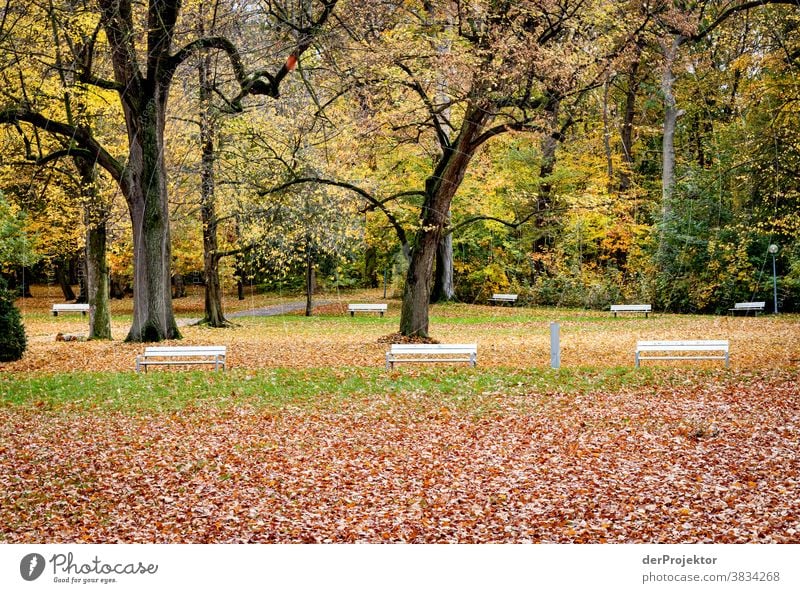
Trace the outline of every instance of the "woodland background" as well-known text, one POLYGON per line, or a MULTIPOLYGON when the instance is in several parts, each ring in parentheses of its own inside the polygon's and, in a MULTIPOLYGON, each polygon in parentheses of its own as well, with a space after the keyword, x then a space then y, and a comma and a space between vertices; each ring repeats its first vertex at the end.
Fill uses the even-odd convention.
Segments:
MULTIPOLYGON (((182 296, 185 282, 245 286, 276 290, 390 286, 391 294, 401 295, 412 252, 422 250, 421 237, 435 225, 439 250, 431 299, 482 303, 493 292, 516 292, 528 304, 601 308, 618 301, 651 302, 659 311, 721 313, 737 301, 764 300, 772 307, 772 268, 767 246, 775 242, 780 311, 800 308, 800 112, 798 2, 675 2, 542 0, 538 2, 362 1, 165 2, 173 17, 167 54, 156 58, 155 8, 123 1, 5 1, 0 22, 0 264, 3 276, 23 293, 31 282, 60 284, 70 300, 71 285, 98 274, 85 266, 100 235, 111 296, 122 297, 135 286, 133 202, 126 189, 136 156, 131 149, 131 119, 133 81, 121 88, 120 62, 110 55, 115 14, 128 14, 142 72, 172 59, 159 157, 165 159, 164 196, 168 196, 167 252, 173 297, 182 296), (460 143, 478 111, 484 126, 471 143, 447 211, 429 228, 424 220, 436 182, 448 178, 443 166, 465 150, 460 143)), ((206 301, 206 321, 222 325, 225 316, 206 301)))

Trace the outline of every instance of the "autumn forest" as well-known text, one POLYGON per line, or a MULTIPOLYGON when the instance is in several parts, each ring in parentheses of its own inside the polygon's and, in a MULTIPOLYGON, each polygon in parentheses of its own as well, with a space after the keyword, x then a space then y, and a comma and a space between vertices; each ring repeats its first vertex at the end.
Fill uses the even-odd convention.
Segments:
POLYGON ((129 341, 153 341, 177 336, 171 302, 175 283, 194 273, 206 286, 205 320, 214 327, 225 324, 219 288, 233 282, 303 290, 308 281, 331 287, 375 286, 387 279, 404 299, 400 331, 406 335, 428 335, 428 301, 484 302, 494 292, 516 292, 529 304, 603 308, 614 302, 652 302, 660 311, 721 313, 737 301, 773 301, 769 244, 778 245, 779 309, 796 310, 800 296, 800 217, 798 213, 797 2, 342 2, 307 0, 237 4, 152 1, 149 7, 124 1, 26 3, 9 0, 3 11, 0 41, 2 76, 0 167, 4 234, 3 273, 13 287, 28 279, 65 284, 86 277, 84 299, 94 303, 93 336, 108 336, 107 294, 133 294, 135 306, 129 341))
POLYGON ((800 4, 795 0, 0 0, 0 542, 252 543, 293 542, 800 543, 800 370, 800 4), (227 356, 224 368, 134 368, 154 342, 167 348, 217 345, 227 356), (724 355, 639 358, 642 340, 724 342, 724 355), (401 361, 392 367, 387 348, 473 347, 472 360, 401 361), (611 306, 647 306, 617 317, 611 306), (380 304, 380 309, 349 310, 351 303, 380 304), (85 307, 55 313, 54 303, 85 307), (735 316, 736 303, 759 307, 735 316))

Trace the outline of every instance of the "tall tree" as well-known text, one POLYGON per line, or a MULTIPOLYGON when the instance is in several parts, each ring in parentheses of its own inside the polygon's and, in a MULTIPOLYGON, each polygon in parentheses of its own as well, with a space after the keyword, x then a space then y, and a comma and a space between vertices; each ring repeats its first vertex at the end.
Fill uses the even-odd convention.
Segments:
POLYGON ((540 132, 553 129, 548 119, 561 99, 597 83, 599 72, 612 58, 620 39, 626 43, 628 22, 622 27, 612 21, 621 15, 611 15, 595 2, 556 2, 534 1, 512 2, 479 1, 468 4, 443 0, 425 3, 417 14, 412 4, 369 6, 373 28, 357 39, 376 59, 372 72, 363 72, 360 84, 367 86, 374 80, 375 93, 386 97, 387 112, 397 116, 387 127, 399 142, 416 143, 435 156, 422 188, 417 190, 422 196, 415 236, 411 243, 411 259, 404 290, 400 331, 405 336, 428 336, 428 305, 433 285, 433 272, 437 249, 449 226, 448 210, 476 154, 489 141, 501 134, 517 132, 540 132), (423 41, 416 45, 408 39, 424 39, 444 32, 452 37, 452 53, 435 52, 423 41), (404 104, 403 111, 390 111, 390 105, 404 104), (582 49, 594 45, 594 56, 582 49), (609 35, 613 29, 619 39, 609 35), (393 32, 378 35, 378 30, 393 32))
MULTIPOLYGON (((125 159, 113 157, 88 130, 52 119, 48 115, 32 110, 22 102, 0 111, 0 123, 26 122, 54 134, 69 138, 76 148, 105 168, 118 183, 127 202, 132 224, 134 249, 134 309, 132 326, 127 337, 127 341, 155 341, 180 337, 171 302, 170 271, 171 253, 167 188, 164 155, 165 141, 164 132, 169 94, 178 68, 191 56, 201 49, 214 49, 224 53, 230 62, 239 90, 228 102, 233 109, 241 109, 241 101, 248 95, 278 96, 281 83, 290 71, 284 58, 274 74, 262 69, 248 75, 237 47, 228 39, 217 35, 188 40, 180 47, 174 48, 182 5, 181 0, 148 0, 144 16, 132 0, 97 0, 97 26, 83 48, 75 75, 81 83, 115 91, 120 98, 128 140, 128 150, 125 159), (94 67, 103 62, 100 52, 105 50, 109 53, 113 74, 110 78, 94 67), (99 36, 101 29, 105 35, 104 41, 99 36)), ((334 8, 337 0, 320 0, 306 27, 300 42, 287 53, 297 56, 307 50, 334 8)), ((270 11, 288 11, 289 7, 277 2, 267 2, 270 11)))

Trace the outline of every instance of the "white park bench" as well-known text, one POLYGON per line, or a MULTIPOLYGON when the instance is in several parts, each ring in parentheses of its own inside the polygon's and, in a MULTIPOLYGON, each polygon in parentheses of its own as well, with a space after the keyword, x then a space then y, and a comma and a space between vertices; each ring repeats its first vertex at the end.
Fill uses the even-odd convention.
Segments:
POLYGON ((52 307, 51 312, 53 316, 58 316, 59 313, 75 313, 80 312, 84 316, 89 312, 90 308, 88 302, 83 304, 53 304, 52 307))
POLYGON ((729 309, 729 313, 734 316, 736 312, 743 312, 746 314, 752 310, 756 316, 759 312, 763 312, 765 307, 765 301, 761 301, 759 302, 745 302, 735 303, 734 308, 729 309))
POLYGON ((611 305, 610 310, 614 313, 614 317, 616 317, 617 313, 630 312, 644 312, 646 319, 648 315, 652 310, 652 306, 649 304, 619 304, 617 305, 611 305))
POLYGON ((348 304, 348 311, 352 317, 355 313, 355 312, 359 311, 366 312, 375 312, 379 313, 382 318, 385 312, 386 312, 388 307, 387 304, 376 304, 358 303, 353 304, 348 304))
POLYGON ((214 365, 214 370, 225 369, 227 346, 153 346, 146 347, 144 353, 136 357, 136 372, 140 372, 143 367, 146 373, 148 365, 175 365, 210 364, 214 365))
POLYGON ((487 299, 491 303, 510 303, 511 305, 515 304, 518 298, 517 294, 494 293, 491 298, 487 299))
POLYGON ((477 343, 470 344, 392 344, 390 351, 386 353, 386 370, 391 370, 396 362, 466 362, 475 367, 477 360, 477 343))
POLYGON ((637 341, 635 353, 635 366, 639 368, 641 360, 652 359, 672 360, 685 359, 725 360, 725 366, 729 367, 729 340, 662 340, 660 341, 637 341), (653 353, 651 352, 668 353, 656 356, 652 355, 642 356, 641 353, 653 353), (713 355, 702 354, 709 352, 717 352, 722 354, 713 355))

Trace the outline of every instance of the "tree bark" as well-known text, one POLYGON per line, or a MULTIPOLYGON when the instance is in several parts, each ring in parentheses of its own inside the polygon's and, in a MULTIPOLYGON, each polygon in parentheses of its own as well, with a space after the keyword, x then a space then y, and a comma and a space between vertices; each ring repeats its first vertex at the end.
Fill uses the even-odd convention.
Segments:
POLYGON ((414 242, 411 261, 405 283, 400 324, 400 333, 405 336, 429 337, 429 305, 432 289, 433 267, 438 245, 447 222, 447 215, 452 199, 462 182, 469 164, 477 149, 476 140, 489 116, 490 110, 470 102, 455 142, 446 151, 436 168, 433 175, 426 180, 425 199, 422 208, 422 221, 414 242))
POLYGON ((171 252, 169 216, 167 198, 165 165, 163 159, 163 136, 166 105, 166 96, 152 97, 141 111, 125 109, 130 139, 130 156, 124 182, 133 230, 134 268, 134 298, 133 321, 126 342, 154 342, 181 337, 175 320, 171 296, 171 252))
POLYGON ((205 286, 204 317, 201 323, 217 328, 229 326, 229 322, 225 318, 222 303, 222 294, 219 273, 218 236, 218 224, 216 212, 215 180, 214 169, 215 153, 214 138, 215 130, 211 102, 212 84, 210 79, 211 57, 207 54, 200 57, 199 64, 200 100, 201 184, 201 212, 203 236, 205 286))
POLYGON ((316 286, 316 281, 314 265, 314 261, 310 250, 308 248, 306 260, 306 301, 305 316, 308 317, 312 316, 313 312, 313 296, 316 286))
POLYGON ((54 270, 56 279, 61 289, 65 301, 73 301, 76 299, 76 295, 69 282, 67 271, 65 269, 64 262, 59 260, 55 262, 55 270, 54 270))
POLYGON ((455 296, 454 281, 453 256, 453 241, 452 234, 448 232, 443 235, 437 247, 436 260, 436 273, 431 302, 445 302, 454 300, 455 296))
POLYGON ((107 259, 107 235, 106 224, 108 212, 96 190, 94 163, 76 156, 73 160, 79 173, 85 206, 84 217, 86 228, 85 267, 85 289, 86 301, 89 305, 89 339, 112 339, 110 317, 109 297, 110 289, 109 284, 110 280, 107 259))
POLYGON ((146 41, 148 50, 143 54, 145 70, 140 70, 141 52, 137 52, 133 10, 130 0, 97 0, 102 13, 102 23, 110 49, 115 81, 120 98, 126 123, 128 140, 128 157, 119 183, 128 205, 133 230, 134 290, 133 320, 126 342, 154 342, 181 337, 175 320, 171 296, 171 253, 168 202, 164 156, 164 137, 165 117, 169 90, 176 65, 170 54, 175 25, 181 8, 180 0, 170 0, 149 3, 146 41))
POLYGON ((633 169, 633 155, 632 151, 633 141, 633 122, 635 114, 636 100, 639 84, 638 75, 642 50, 641 42, 637 42, 635 56, 628 68, 628 85, 625 96, 625 106, 621 131, 622 157, 624 164, 620 171, 619 190, 623 193, 629 190, 632 184, 631 173, 633 169))
POLYGON ((662 147, 662 219, 666 220, 670 213, 670 204, 675 182, 675 157, 674 140, 678 119, 684 112, 678 109, 673 90, 675 78, 673 71, 674 63, 681 45, 685 39, 682 35, 675 35, 670 43, 662 42, 662 48, 664 52, 664 68, 662 73, 661 88, 665 108, 662 147))
POLYGON ((106 255, 107 247, 107 233, 105 221, 90 226, 87 230, 86 259, 87 267, 87 299, 90 306, 90 321, 89 340, 98 339, 108 340, 112 339, 110 318, 109 297, 109 272, 106 255))

